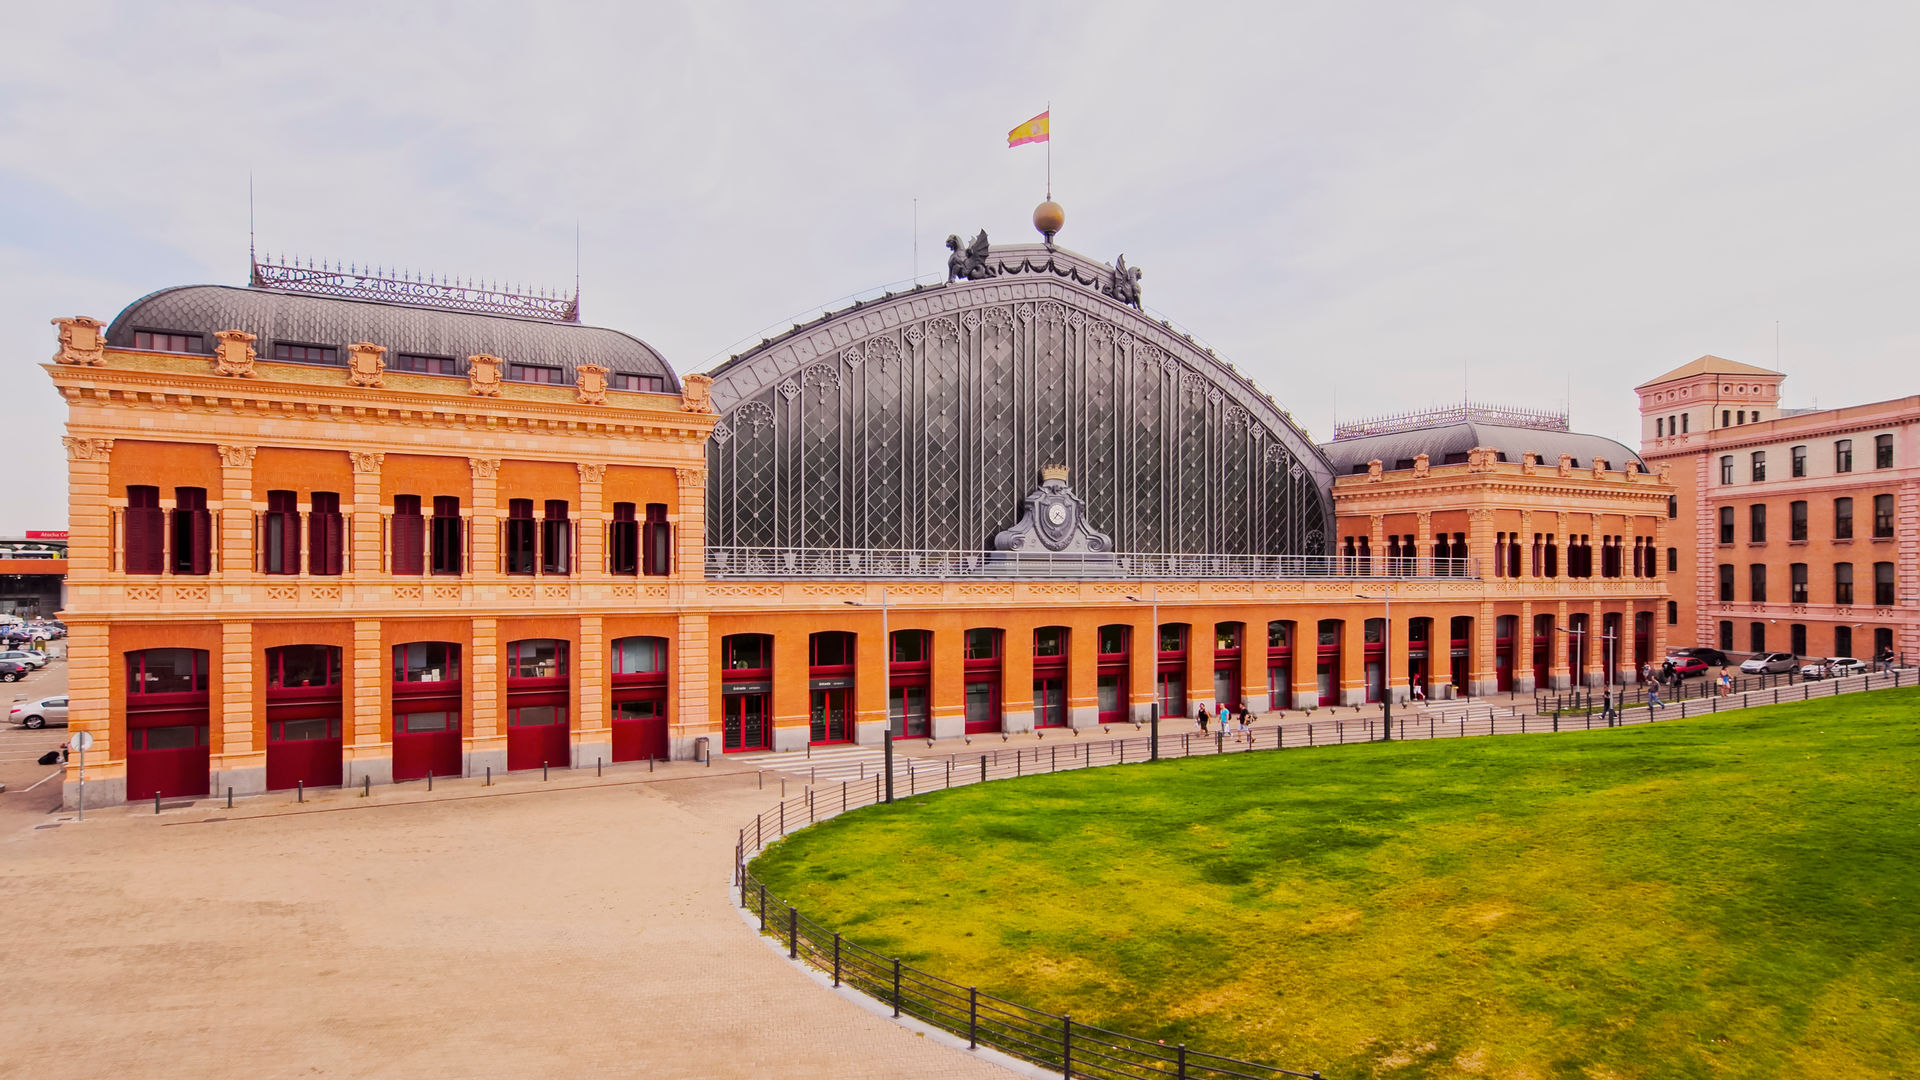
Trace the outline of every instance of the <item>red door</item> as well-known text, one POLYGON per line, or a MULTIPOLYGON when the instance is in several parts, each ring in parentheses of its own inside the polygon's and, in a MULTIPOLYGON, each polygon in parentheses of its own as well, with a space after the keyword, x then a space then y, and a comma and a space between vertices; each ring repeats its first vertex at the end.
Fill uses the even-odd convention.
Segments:
MULTIPOLYGON (((209 725, 203 712, 199 720, 177 715, 129 729, 129 744, 127 760, 127 797, 129 801, 149 799, 158 794, 164 797, 203 796, 209 794, 209 725)), ((130 724, 137 722, 130 716, 130 724)))
POLYGON ((618 762, 668 758, 669 742, 663 691, 615 702, 611 719, 612 760, 618 762))
POLYGON ((436 702, 412 702, 408 704, 439 704, 444 707, 421 711, 395 714, 393 742, 393 780, 423 779, 430 774, 442 777, 463 775, 459 699, 454 697, 436 702))
POLYGON ((293 789, 297 784, 309 788, 341 785, 343 775, 341 718, 335 705, 330 707, 332 714, 290 719, 281 717, 278 710, 270 711, 268 723, 267 753, 267 785, 270 790, 293 789))
POLYGON ((508 770, 527 770, 545 767, 569 768, 571 764, 569 740, 568 707, 564 704, 528 704, 509 707, 508 748, 508 770))

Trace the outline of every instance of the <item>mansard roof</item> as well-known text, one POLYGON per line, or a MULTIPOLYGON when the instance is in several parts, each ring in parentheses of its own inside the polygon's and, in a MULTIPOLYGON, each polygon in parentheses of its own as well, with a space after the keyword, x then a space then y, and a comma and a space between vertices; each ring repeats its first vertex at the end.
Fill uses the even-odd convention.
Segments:
POLYGON ((1595 458, 1607 461, 1609 470, 1623 470, 1629 462, 1640 460, 1638 454, 1615 440, 1596 435, 1469 422, 1463 422, 1367 437, 1339 440, 1320 446, 1339 474, 1349 474, 1378 458, 1389 471, 1424 452, 1433 466, 1445 464, 1449 454, 1463 456, 1477 447, 1488 447, 1500 452, 1509 463, 1521 464, 1526 453, 1534 453, 1542 463, 1555 466, 1563 453, 1575 459, 1578 468, 1590 468, 1595 458))
POLYGON ((1705 374, 1749 376, 1784 377, 1783 373, 1709 354, 1700 357, 1666 373, 1639 385, 1638 389, 1705 374))
POLYGON ((166 287, 133 302, 114 319, 107 331, 107 344, 115 348, 132 348, 136 331, 158 331, 201 335, 203 350, 211 354, 217 330, 240 330, 256 335, 259 354, 270 358, 275 342, 335 347, 343 358, 350 343, 371 342, 394 352, 449 357, 463 363, 468 356, 485 352, 510 362, 562 367, 567 382, 574 382, 578 365, 593 363, 617 373, 659 376, 665 389, 677 391, 681 384, 669 364, 655 349, 631 336, 612 329, 493 314, 444 310, 393 303, 296 294, 273 289, 211 285, 166 287))

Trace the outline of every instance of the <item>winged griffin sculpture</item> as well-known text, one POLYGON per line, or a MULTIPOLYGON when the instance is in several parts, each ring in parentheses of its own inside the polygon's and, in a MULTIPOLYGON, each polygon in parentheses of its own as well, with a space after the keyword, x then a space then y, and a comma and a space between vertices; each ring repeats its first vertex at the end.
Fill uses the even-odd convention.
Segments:
POLYGON ((993 277, 995 272, 988 262, 989 243, 987 234, 983 228, 972 241, 963 248, 959 235, 950 235, 946 243, 951 253, 948 262, 948 282, 958 279, 977 280, 993 277))

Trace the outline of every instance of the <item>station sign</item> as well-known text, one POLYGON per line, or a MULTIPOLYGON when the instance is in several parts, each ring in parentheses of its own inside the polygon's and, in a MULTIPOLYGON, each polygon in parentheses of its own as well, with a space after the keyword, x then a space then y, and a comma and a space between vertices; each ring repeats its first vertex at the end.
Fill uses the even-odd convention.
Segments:
POLYGON ((65 530, 54 531, 50 530, 28 530, 25 534, 25 540, 52 541, 69 541, 69 531, 65 530))

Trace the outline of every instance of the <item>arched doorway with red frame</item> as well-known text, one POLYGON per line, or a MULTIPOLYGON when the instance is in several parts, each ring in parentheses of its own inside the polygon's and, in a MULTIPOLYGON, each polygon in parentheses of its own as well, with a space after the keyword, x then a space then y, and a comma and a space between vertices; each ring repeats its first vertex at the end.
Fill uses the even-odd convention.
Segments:
POLYGON ((127 797, 130 802, 152 797, 205 796, 210 790, 210 706, 208 690, 208 650, 161 648, 126 652, 127 797))
POLYGON ((1511 692, 1514 688, 1514 680, 1517 616, 1509 614, 1496 616, 1495 673, 1496 690, 1500 692, 1511 692))
POLYGON ((463 774, 461 648, 456 642, 420 641, 393 645, 392 714, 392 776, 395 781, 422 779, 428 776, 457 776, 463 774))
POLYGON ((342 781, 342 650, 334 645, 298 644, 266 649, 266 785, 269 790, 339 786, 342 781))
POLYGON ((920 629, 904 629, 891 632, 888 678, 890 731, 894 738, 930 738, 932 734, 930 711, 932 632, 920 629))
POLYGON ((1533 618, 1531 655, 1536 690, 1551 689, 1551 677, 1555 644, 1554 616, 1550 614, 1537 614, 1533 618))
POLYGON ((756 751, 770 749, 772 745, 771 703, 773 638, 764 634, 737 634, 724 637, 721 644, 722 752, 756 751))
MULTIPOLYGON (((1364 702, 1375 703, 1382 701, 1388 690, 1386 686, 1386 620, 1382 618, 1367 618, 1363 625, 1364 702)), ((1411 654, 1412 644, 1410 639, 1409 648, 1411 654)))
POLYGON ((974 628, 966 630, 963 644, 965 732, 971 734, 999 732, 1002 728, 1002 687, 1004 632, 997 628, 974 628))
POLYGON ((1067 695, 1070 630, 1062 626, 1043 626, 1035 629, 1033 636, 1033 685, 1034 727, 1039 728, 1065 728, 1068 724, 1067 695))
POLYGON ((1469 616, 1455 616, 1450 619, 1448 645, 1450 683, 1456 696, 1465 697, 1468 692, 1471 663, 1471 645, 1474 619, 1469 616))
POLYGON ((563 639, 529 638, 507 643, 507 769, 522 770, 571 766, 570 715, 569 642, 563 639))
POLYGON ((1130 670, 1131 626, 1126 624, 1109 624, 1097 628, 1096 684, 1097 688, 1097 719, 1102 725, 1130 720, 1130 670))
POLYGON ((670 755, 667 709, 667 639, 656 636, 632 636, 613 640, 611 647, 613 663, 610 727, 612 761, 666 760, 670 755))
POLYGON ((1242 705, 1242 689, 1241 670, 1246 624, 1239 622, 1220 622, 1215 624, 1214 637, 1213 689, 1216 708, 1234 709, 1242 705))
POLYGON ((854 740, 853 698, 855 683, 855 634, 843 631, 813 632, 809 638, 809 688, 810 744, 846 743, 854 740))
POLYGON ((1343 620, 1333 619, 1318 620, 1316 628, 1316 686, 1319 705, 1337 705, 1340 701, 1341 686, 1342 642, 1344 625, 1343 620))
POLYGON ((1162 718, 1187 716, 1188 696, 1186 678, 1190 626, 1183 623, 1167 623, 1158 628, 1156 667, 1156 694, 1162 718))
POLYGON ((1293 644, 1297 626, 1292 620, 1272 620, 1267 625, 1267 665, 1270 709, 1278 710, 1292 707, 1293 644))

